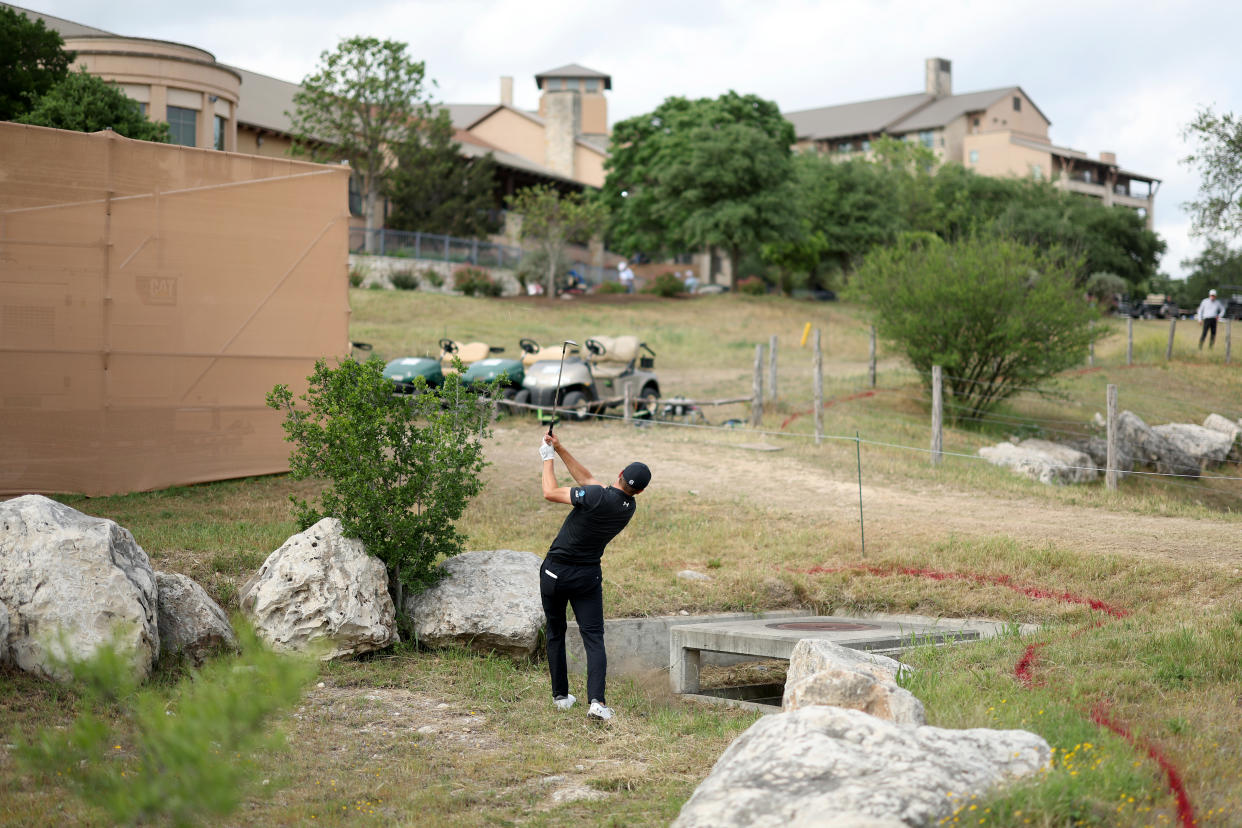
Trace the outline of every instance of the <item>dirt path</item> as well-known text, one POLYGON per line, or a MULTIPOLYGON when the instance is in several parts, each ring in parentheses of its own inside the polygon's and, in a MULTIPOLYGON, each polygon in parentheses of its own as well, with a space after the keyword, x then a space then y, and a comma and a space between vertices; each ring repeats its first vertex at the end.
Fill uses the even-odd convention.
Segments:
MULTIPOLYGON (((1162 516, 1003 497, 939 487, 930 489, 920 481, 907 486, 863 484, 867 537, 890 542, 914 538, 1008 536, 1025 543, 1051 543, 1070 549, 1181 563, 1192 562, 1235 568, 1242 567, 1242 526, 1235 522, 1162 516)), ((612 427, 587 424, 565 431, 565 440, 587 464, 629 457, 639 451, 652 457, 653 475, 658 485, 698 491, 704 497, 734 498, 741 490, 727 485, 744 473, 745 498, 752 503, 797 513, 816 514, 829 521, 857 521, 857 483, 852 479, 836 479, 784 452, 759 452, 743 449, 708 432, 689 440, 682 433, 650 429, 635 433, 612 427)), ((528 425, 498 427, 489 456, 489 475, 535 475, 538 433, 528 425)))

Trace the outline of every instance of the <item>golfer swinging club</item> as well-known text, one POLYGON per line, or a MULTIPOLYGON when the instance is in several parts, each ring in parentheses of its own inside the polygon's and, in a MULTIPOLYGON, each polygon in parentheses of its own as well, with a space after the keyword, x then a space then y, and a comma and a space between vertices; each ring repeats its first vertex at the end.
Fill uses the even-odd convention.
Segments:
POLYGON ((601 559, 605 546, 626 527, 635 510, 635 498, 650 482, 650 471, 644 463, 632 462, 619 474, 615 486, 603 486, 561 444, 557 436, 548 433, 539 449, 542 462, 542 493, 546 500, 572 507, 540 568, 540 591, 547 624, 547 655, 555 706, 565 711, 577 701, 568 691, 565 648, 566 604, 572 605, 587 656, 588 717, 605 721, 613 718, 613 710, 606 706, 605 689, 607 663, 605 650, 601 559), (554 468, 554 456, 558 454, 578 486, 558 488, 554 468))

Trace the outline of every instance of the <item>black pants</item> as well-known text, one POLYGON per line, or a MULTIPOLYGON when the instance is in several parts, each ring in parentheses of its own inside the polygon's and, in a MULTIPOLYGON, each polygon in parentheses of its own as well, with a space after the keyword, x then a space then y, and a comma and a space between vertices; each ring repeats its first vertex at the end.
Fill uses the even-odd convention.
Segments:
POLYGON ((602 589, 602 571, 600 566, 571 566, 544 559, 540 569, 540 591, 547 624, 547 658, 554 697, 568 695, 568 688, 565 643, 567 605, 572 605, 587 656, 588 699, 606 703, 605 692, 607 661, 605 652, 602 589))
POLYGON ((1202 331, 1199 343, 1200 350, 1202 348, 1204 340, 1208 335, 1210 330, 1210 342, 1209 347, 1214 348, 1214 343, 1216 334, 1217 322, 1217 318, 1207 318, 1202 320, 1202 331))

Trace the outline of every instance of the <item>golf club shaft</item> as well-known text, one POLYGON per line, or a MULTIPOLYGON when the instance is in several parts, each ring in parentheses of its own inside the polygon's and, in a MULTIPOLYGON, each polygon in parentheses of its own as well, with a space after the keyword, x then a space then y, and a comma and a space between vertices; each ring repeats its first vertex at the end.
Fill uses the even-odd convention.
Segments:
POLYGON ((558 378, 556 386, 553 393, 553 405, 552 418, 549 423, 548 436, 552 435, 556 417, 557 399, 559 395, 565 355, 568 344, 567 340, 562 346, 562 353, 558 370, 558 378))

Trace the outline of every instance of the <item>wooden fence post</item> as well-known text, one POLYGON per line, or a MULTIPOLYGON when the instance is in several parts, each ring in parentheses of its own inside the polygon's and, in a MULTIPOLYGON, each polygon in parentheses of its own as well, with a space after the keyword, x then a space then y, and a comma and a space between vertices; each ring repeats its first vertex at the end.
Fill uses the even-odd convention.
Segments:
POLYGON ((775 335, 771 335, 769 345, 769 398, 774 401, 778 398, 778 382, 777 378, 778 358, 778 337, 775 335))
POLYGON ((751 419, 751 426, 757 428, 761 423, 763 412, 763 344, 756 344, 751 419))
POLYGON ((1176 324, 1177 320, 1174 316, 1170 321, 1168 341, 1166 352, 1166 361, 1171 360, 1174 342, 1176 324))
POLYGON ((1231 361, 1231 328, 1232 318, 1230 317, 1225 319, 1225 364, 1229 364, 1231 361))
POLYGON ((822 442, 823 430, 823 361, 821 347, 821 331, 817 327, 814 332, 814 410, 815 440, 817 445, 822 442))
POLYGON ((1133 317, 1127 317, 1127 336, 1126 359, 1126 365, 1128 366, 1132 365, 1133 359, 1133 317))
POLYGON ((935 364, 932 368, 932 403, 931 460, 933 466, 939 466, 942 459, 942 435, 943 413, 942 380, 942 367, 935 364))
POLYGON ((1118 486, 1117 449, 1117 412, 1118 390, 1116 384, 1108 384, 1106 391, 1107 418, 1106 423, 1106 472, 1105 476, 1106 488, 1111 491, 1117 490, 1118 486))
POLYGON ((869 333, 869 373, 870 385, 873 389, 876 385, 876 333, 875 326, 871 325, 869 333))
POLYGON ((632 424, 633 412, 633 406, 631 396, 631 386, 627 383, 624 388, 624 400, 623 405, 624 415, 624 421, 626 425, 632 424))

